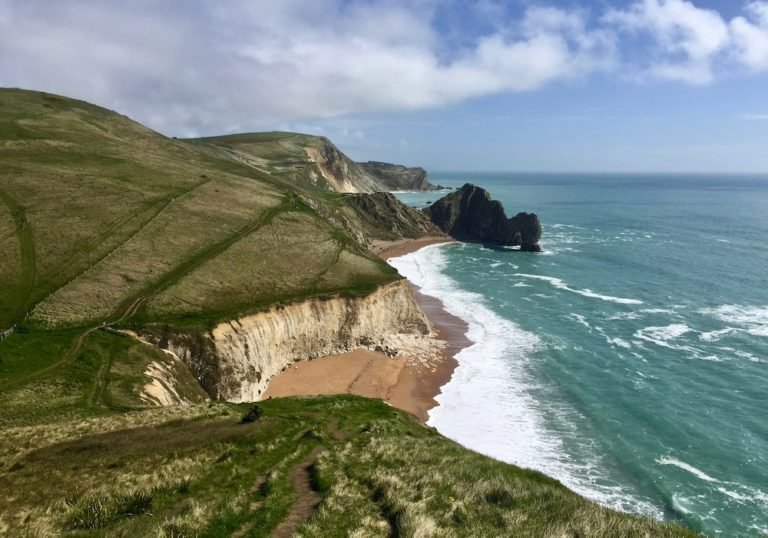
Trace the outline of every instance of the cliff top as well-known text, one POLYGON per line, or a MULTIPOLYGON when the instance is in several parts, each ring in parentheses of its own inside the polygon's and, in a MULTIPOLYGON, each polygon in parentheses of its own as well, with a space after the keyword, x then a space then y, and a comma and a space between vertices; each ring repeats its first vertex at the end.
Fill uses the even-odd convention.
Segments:
POLYGON ((419 168, 410 168, 399 165, 378 162, 356 163, 344 155, 327 137, 287 132, 266 132, 262 133, 247 133, 192 139, 187 141, 199 146, 214 155, 234 159, 246 165, 306 189, 346 193, 368 193, 397 190, 429 190, 434 188, 427 180, 426 170, 419 168))

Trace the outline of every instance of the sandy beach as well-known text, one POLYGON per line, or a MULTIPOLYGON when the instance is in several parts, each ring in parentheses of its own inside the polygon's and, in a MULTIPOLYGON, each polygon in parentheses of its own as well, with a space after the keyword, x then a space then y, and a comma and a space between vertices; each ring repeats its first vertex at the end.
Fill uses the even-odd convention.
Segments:
MULTIPOLYGON (((352 394, 381 399, 396 407, 411 413, 423 421, 427 420, 429 410, 436 405, 435 398, 444 384, 448 382, 457 364, 454 357, 459 351, 471 343, 464 337, 467 327, 463 321, 446 312, 439 301, 420 293, 414 288, 417 301, 435 327, 435 344, 428 353, 418 351, 404 352, 393 358, 365 349, 296 363, 270 381, 263 398, 277 397, 344 394, 352 394)), ((453 241, 445 236, 412 240, 390 242, 379 242, 371 249, 384 259, 401 256, 432 244, 453 241)))
POLYGON ((429 245, 451 242, 455 242, 455 240, 447 236, 430 236, 417 239, 404 239, 393 241, 389 241, 373 240, 369 249, 382 259, 386 260, 390 258, 399 257, 422 248, 429 245))

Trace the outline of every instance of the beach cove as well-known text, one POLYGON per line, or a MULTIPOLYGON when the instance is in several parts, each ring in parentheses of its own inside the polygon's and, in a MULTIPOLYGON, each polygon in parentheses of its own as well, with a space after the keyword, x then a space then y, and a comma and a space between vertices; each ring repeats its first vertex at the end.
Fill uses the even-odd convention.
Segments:
MULTIPOLYGON (((420 293, 417 286, 413 286, 417 303, 427 316, 434 328, 431 337, 435 344, 418 352, 403 353, 390 357, 383 353, 366 349, 360 349, 345 353, 295 363, 271 379, 263 398, 347 394, 381 399, 393 406, 413 414, 422 422, 427 422, 429 411, 437 405, 436 399, 441 389, 450 379, 457 365, 455 355, 472 343, 465 336, 467 325, 461 319, 448 313, 438 299, 420 293)), ((443 237, 392 241, 377 241, 371 248, 381 259, 392 260, 432 245, 437 245, 452 241, 443 237)))

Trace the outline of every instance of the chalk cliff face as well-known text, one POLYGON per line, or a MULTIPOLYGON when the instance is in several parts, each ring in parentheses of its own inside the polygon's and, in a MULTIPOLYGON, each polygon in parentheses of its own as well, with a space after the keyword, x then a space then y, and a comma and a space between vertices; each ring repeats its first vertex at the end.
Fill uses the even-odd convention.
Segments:
POLYGON ((290 182, 309 190, 330 191, 344 193, 369 193, 396 190, 431 190, 439 188, 430 184, 424 169, 379 162, 357 163, 348 157, 326 137, 284 132, 248 133, 191 140, 196 146, 220 158, 232 159, 261 171, 278 176, 284 181, 290 182))
POLYGON ((428 181, 426 170, 420 167, 411 167, 375 161, 369 161, 365 163, 359 163, 365 171, 375 177, 379 184, 386 190, 392 191, 397 190, 414 190, 421 191, 438 190, 442 187, 433 185, 428 181))
POLYGON ((388 352, 408 346, 413 339, 423 338, 431 332, 431 325, 417 304, 408 281, 400 280, 381 287, 366 297, 334 297, 325 299, 315 298, 294 304, 272 307, 270 310, 218 325, 209 334, 192 336, 183 334, 143 335, 147 339, 172 352, 187 364, 212 397, 234 402, 257 401, 263 393, 271 377, 295 362, 348 351, 362 347, 388 352))
MULTIPOLYGON (((318 137, 311 146, 305 147, 306 154, 310 162, 314 164, 320 175, 332 191, 349 193, 372 192, 387 190, 370 174, 364 168, 352 161, 325 137, 318 137)), ((310 170, 310 175, 314 174, 314 170, 310 170)))
POLYGON ((539 242, 541 235, 541 225, 537 215, 530 213, 520 213, 508 219, 501 202, 492 199, 489 193, 483 189, 467 183, 461 189, 447 195, 425 209, 433 223, 446 233, 459 240, 510 246, 520 246, 523 251, 540 251, 539 242))

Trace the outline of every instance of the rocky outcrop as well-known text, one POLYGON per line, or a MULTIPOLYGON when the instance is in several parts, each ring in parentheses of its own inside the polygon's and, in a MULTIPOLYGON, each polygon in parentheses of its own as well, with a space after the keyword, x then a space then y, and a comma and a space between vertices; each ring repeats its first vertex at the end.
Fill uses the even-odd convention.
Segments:
POLYGON ((361 166, 351 160, 343 153, 328 139, 324 137, 316 137, 305 149, 309 162, 314 164, 315 170, 309 169, 310 176, 317 173, 320 177, 312 179, 322 179, 332 191, 347 193, 375 192, 384 190, 388 190, 378 182, 376 178, 361 166))
POLYGON ((426 170, 420 167, 411 167, 375 161, 369 161, 365 163, 357 163, 366 171, 376 179, 378 184, 383 188, 379 190, 394 191, 404 190, 413 191, 428 191, 441 189, 443 187, 433 185, 428 181, 426 170))
POLYGON ((520 246, 523 251, 540 252, 539 242, 541 235, 541 225, 537 216, 532 213, 519 213, 512 218, 508 218, 501 203, 492 199, 489 193, 483 189, 466 183, 461 189, 447 195, 425 209, 433 223, 449 235, 459 240, 509 246, 520 246))
POLYGON ((270 379, 295 362, 353 350, 362 347, 394 354, 400 349, 418 346, 417 342, 426 338, 432 331, 431 325, 417 304, 410 286, 406 280, 398 280, 362 297, 313 298, 295 304, 274 306, 269 310, 218 325, 208 334, 192 334, 170 331, 166 328, 161 331, 143 331, 141 337, 169 351, 186 363, 212 398, 236 402, 257 401, 264 392, 270 379))
POLYGON ((371 194, 352 194, 345 196, 344 202, 354 213, 354 222, 361 228, 366 239, 391 240, 443 235, 442 231, 435 225, 425 213, 402 203, 392 193, 380 192, 371 194))

